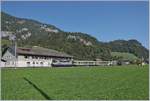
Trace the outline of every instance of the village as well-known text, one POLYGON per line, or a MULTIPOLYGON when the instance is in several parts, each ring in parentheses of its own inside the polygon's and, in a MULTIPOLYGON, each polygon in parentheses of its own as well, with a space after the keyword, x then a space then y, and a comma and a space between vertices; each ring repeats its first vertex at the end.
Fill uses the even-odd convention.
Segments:
MULTIPOLYGON (((1 60, 1 67, 64 67, 81 66, 106 66, 123 65, 129 65, 130 63, 131 62, 127 60, 123 61, 119 64, 117 60, 109 61, 105 61, 101 59, 96 59, 92 61, 86 60, 74 60, 73 56, 69 55, 65 53, 56 51, 56 50, 44 48, 42 47, 34 46, 31 48, 27 48, 12 46, 13 47, 9 47, 3 52, 1 60)), ((145 62, 142 62, 141 65, 145 65, 145 62)))

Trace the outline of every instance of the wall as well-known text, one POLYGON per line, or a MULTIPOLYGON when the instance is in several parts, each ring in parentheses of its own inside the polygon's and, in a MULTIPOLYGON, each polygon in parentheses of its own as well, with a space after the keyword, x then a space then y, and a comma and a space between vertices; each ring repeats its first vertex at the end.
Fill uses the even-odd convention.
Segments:
POLYGON ((24 55, 19 55, 18 58, 18 67, 51 67, 52 62, 52 58, 46 59, 42 58, 44 59, 40 59, 40 55, 39 58, 37 55, 37 58, 33 58, 33 56, 28 56, 26 59, 24 55))

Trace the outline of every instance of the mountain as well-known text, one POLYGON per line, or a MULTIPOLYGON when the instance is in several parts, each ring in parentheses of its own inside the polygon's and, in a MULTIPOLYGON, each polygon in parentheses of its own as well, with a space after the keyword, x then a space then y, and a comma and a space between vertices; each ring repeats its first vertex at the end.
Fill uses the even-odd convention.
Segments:
POLYGON ((92 36, 85 33, 77 32, 66 32, 61 29, 60 29, 53 25, 43 23, 33 20, 21 18, 18 18, 10 15, 3 12, 1 12, 1 20, 2 28, 1 26, 2 32, 1 31, 2 37, 2 47, 6 47, 7 42, 10 46, 11 40, 17 39, 18 46, 22 47, 41 46, 46 48, 55 49, 55 50, 65 52, 69 54, 74 56, 75 59, 86 60, 93 60, 97 58, 103 59, 104 60, 108 60, 112 59, 111 52, 111 51, 116 52, 128 52, 140 57, 148 58, 148 50, 141 45, 138 41, 134 40, 124 41, 126 40, 118 40, 107 43, 104 43, 99 41, 95 38, 92 36), (125 43, 125 46, 121 46, 124 45, 125 43))
MULTIPOLYGON (((12 37, 16 36, 17 38, 17 40, 18 46, 25 47, 38 46, 42 46, 42 47, 54 49, 60 51, 65 52, 69 54, 74 56, 75 60, 76 59, 92 60, 96 58, 109 59, 110 55, 110 51, 107 47, 103 46, 101 46, 101 43, 95 38, 87 34, 79 32, 66 32, 52 25, 48 24, 41 23, 37 21, 22 18, 18 18, 2 12, 1 15, 2 23, 2 27, 3 39, 8 40, 13 39, 12 37)), ((6 42, 8 41, 3 41, 6 42)))
POLYGON ((143 46, 141 46, 143 45, 136 40, 133 39, 129 40, 125 41, 127 40, 117 40, 106 43, 104 44, 113 52, 124 52, 131 53, 140 58, 142 58, 147 59, 149 55, 149 53, 148 49, 147 49, 143 46))

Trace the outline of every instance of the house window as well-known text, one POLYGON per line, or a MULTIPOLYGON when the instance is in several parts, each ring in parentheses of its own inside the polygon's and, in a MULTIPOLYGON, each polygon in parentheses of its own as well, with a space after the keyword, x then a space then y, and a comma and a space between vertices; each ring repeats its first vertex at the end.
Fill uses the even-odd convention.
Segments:
POLYGON ((27 56, 24 56, 24 58, 27 58, 27 56))
POLYGON ((35 62, 32 63, 35 64, 35 62))
POLYGON ((32 59, 35 59, 35 56, 32 56, 32 59))
POLYGON ((38 59, 38 56, 32 56, 32 59, 38 59))
POLYGON ((40 62, 40 65, 43 65, 43 62, 40 62))
POLYGON ((35 63, 38 64, 38 62, 35 63))
POLYGON ((27 62, 27 64, 30 64, 30 62, 27 62))
POLYGON ((37 58, 39 57, 35 56, 36 59, 39 59, 37 58))
POLYGON ((27 66, 30 66, 30 62, 27 62, 27 66))

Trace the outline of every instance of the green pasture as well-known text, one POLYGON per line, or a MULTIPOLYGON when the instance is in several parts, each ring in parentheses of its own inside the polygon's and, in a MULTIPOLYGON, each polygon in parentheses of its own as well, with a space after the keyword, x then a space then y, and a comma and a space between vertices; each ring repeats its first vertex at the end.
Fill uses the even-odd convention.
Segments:
POLYGON ((115 100, 122 100, 120 99, 129 100, 133 100, 131 99, 138 100, 148 100, 149 90, 148 85, 149 87, 149 70, 148 65, 143 67, 139 66, 122 66, 100 67, 83 67, 61 68, 25 68, 11 69, 9 68, 1 69, 1 89, 2 99, 5 100, 64 100, 62 99, 69 100, 104 100, 108 99, 115 100))
POLYGON ((134 54, 122 52, 111 52, 111 55, 114 56, 118 57, 122 57, 123 60, 131 60, 129 61, 137 60, 139 58, 134 55, 134 54))

